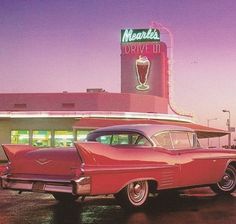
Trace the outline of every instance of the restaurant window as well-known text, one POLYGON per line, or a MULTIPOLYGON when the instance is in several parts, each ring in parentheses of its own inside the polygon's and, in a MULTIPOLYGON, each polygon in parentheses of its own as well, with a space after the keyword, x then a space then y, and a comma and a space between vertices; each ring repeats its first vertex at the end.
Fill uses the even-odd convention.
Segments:
POLYGON ((32 142, 33 146, 42 147, 50 147, 51 145, 51 131, 47 130, 34 130, 33 133, 32 138, 32 142))
POLYGON ((84 141, 85 140, 87 136, 92 130, 77 130, 77 141, 84 141))
POLYGON ((11 133, 11 143, 14 144, 29 144, 29 130, 12 130, 11 133))
POLYGON ((71 131, 69 130, 61 130, 59 131, 55 131, 54 138, 54 143, 56 147, 64 147, 73 146, 74 138, 72 129, 71 131))

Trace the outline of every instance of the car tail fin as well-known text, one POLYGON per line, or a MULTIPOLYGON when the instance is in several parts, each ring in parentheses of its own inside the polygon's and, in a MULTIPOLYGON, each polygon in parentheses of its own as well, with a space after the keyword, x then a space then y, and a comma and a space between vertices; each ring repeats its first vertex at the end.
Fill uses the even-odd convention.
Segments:
POLYGON ((111 146, 99 143, 100 142, 77 142, 76 141, 75 146, 81 158, 82 162, 83 162, 87 165, 96 165, 100 164, 101 166, 104 162, 108 165, 113 159, 108 155, 110 155, 109 151, 110 153, 113 149, 111 146))
POLYGON ((6 156, 7 157, 9 161, 12 161, 17 154, 21 154, 35 149, 37 148, 29 145, 25 145, 9 144, 5 144, 3 145, 2 146, 2 147, 6 156))

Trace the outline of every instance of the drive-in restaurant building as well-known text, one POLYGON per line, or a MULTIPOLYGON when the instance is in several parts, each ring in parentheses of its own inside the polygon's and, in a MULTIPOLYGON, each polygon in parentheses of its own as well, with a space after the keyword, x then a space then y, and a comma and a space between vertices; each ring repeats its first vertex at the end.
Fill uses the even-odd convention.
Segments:
MULTIPOLYGON (((40 147, 61 146, 72 146, 74 141, 83 140, 86 136, 88 132, 99 127, 107 126, 116 124, 143 123, 149 123, 172 124, 190 127, 197 131, 199 138, 215 137, 227 134, 225 131, 207 127, 193 123, 191 117, 182 115, 177 113, 172 109, 169 98, 169 65, 166 44, 160 40, 160 31, 157 29, 127 29, 121 31, 121 93, 110 93, 100 89, 88 89, 87 92, 77 93, 68 92, 56 93, 5 93, 0 94, 0 144, 6 143, 21 144, 29 144, 40 147)), ((0 149, 0 160, 5 159, 2 149, 0 149)))

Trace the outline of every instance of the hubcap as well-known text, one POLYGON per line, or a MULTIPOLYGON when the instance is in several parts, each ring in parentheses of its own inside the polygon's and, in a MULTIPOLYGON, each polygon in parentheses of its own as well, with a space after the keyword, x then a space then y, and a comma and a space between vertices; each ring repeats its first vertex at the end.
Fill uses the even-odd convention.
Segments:
POLYGON ((131 203, 137 206, 138 205, 140 205, 144 203, 147 197, 148 193, 148 185, 146 181, 137 181, 139 182, 134 182, 128 185, 127 190, 128 197, 131 203))
POLYGON ((141 185, 138 183, 137 183, 134 188, 134 192, 136 195, 140 193, 142 189, 141 185))
POLYGON ((230 191, 235 187, 236 181, 236 175, 234 171, 235 170, 232 170, 229 166, 226 170, 224 175, 221 180, 218 184, 218 187, 222 190, 228 192, 226 191, 230 191))

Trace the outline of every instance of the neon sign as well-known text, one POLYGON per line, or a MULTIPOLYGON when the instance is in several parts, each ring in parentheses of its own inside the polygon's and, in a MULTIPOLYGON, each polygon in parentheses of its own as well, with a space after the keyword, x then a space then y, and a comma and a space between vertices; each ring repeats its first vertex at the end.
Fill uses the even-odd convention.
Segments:
POLYGON ((136 71, 138 82, 139 83, 136 87, 137 90, 144 91, 149 89, 149 85, 147 83, 150 67, 150 63, 149 59, 145 56, 141 56, 141 54, 137 60, 136 58, 136 71))
POLYGON ((138 42, 153 42, 160 41, 160 32, 158 29, 154 29, 150 28, 151 29, 129 29, 121 30, 121 43, 138 42))

